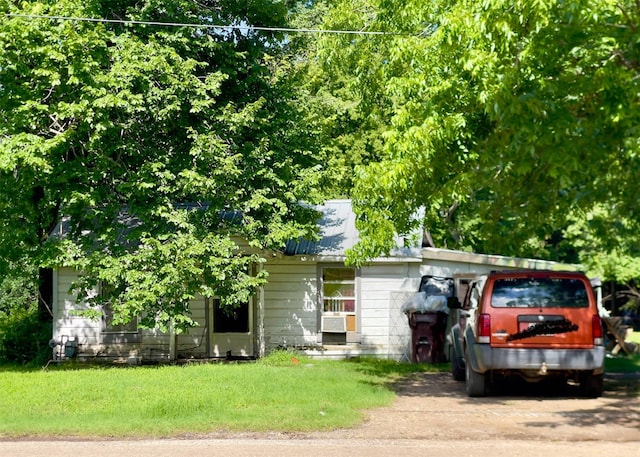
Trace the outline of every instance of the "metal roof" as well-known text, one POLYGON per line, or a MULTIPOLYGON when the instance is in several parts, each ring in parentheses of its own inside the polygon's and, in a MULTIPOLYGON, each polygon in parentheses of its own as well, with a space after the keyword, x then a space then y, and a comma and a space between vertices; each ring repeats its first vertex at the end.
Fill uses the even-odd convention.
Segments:
POLYGON ((359 235, 355 225, 355 217, 350 200, 330 200, 321 205, 314 205, 313 208, 320 212, 321 216, 318 222, 320 240, 307 240, 303 239, 295 240, 291 240, 287 242, 284 250, 284 255, 344 255, 345 251, 354 246, 357 241, 359 235))
MULTIPOLYGON (((353 209, 351 200, 328 200, 324 204, 312 206, 322 214, 318 222, 319 240, 291 240, 287 242, 283 254, 290 255, 344 256, 347 250, 355 245, 359 239, 359 233, 356 227, 356 216, 353 209)), ((405 238, 397 237, 396 242, 396 248, 391 251, 391 256, 420 258, 420 245, 404 247, 405 238)))

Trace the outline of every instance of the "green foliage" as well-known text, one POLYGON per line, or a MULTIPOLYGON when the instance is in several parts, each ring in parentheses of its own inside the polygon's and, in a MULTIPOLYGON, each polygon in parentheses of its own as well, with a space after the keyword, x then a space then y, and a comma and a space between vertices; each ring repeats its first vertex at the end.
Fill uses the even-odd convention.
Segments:
MULTIPOLYGON (((316 184, 326 198, 349 198, 355 182, 354 167, 368 163, 378 157, 382 148, 382 134, 387 116, 378 105, 370 104, 364 110, 364 104, 367 100, 352 89, 358 83, 348 71, 343 71, 338 62, 334 62, 326 45, 325 34, 294 34, 288 37, 291 41, 288 46, 290 65, 283 66, 290 75, 295 75, 301 103, 305 106, 304 124, 319 144, 318 156, 323 164, 321 178, 316 184), (322 59, 327 59, 329 65, 322 65, 322 59)), ((330 10, 330 2, 324 1, 298 2, 292 13, 292 25, 304 29, 318 29, 327 28, 323 22, 330 10)), ((368 50, 375 53, 375 42, 368 50)), ((345 29, 349 29, 349 24, 338 24, 345 29)))
POLYGON ((621 283, 627 283, 640 277, 640 264, 637 260, 640 255, 640 244, 636 236, 640 227, 640 220, 626 214, 617 205, 601 204, 587 212, 573 215, 571 222, 565 232, 566 236, 581 253, 580 260, 589 270, 593 276, 598 276, 605 280, 616 280, 621 283))
POLYGON ((23 261, 16 264, 11 264, 9 269, 5 273, 0 281, 0 316, 5 316, 10 314, 15 310, 37 308, 38 298, 37 269, 25 259, 23 261))
MULTIPOLYGON (((640 12, 634 2, 584 1, 555 2, 503 1, 413 1, 361 0, 336 2, 326 16, 324 27, 390 31, 394 33, 373 39, 367 36, 325 36, 318 54, 326 69, 353 82, 348 88, 355 112, 380 114, 384 145, 373 160, 357 167, 354 196, 362 241, 351 254, 356 263, 389 250, 395 235, 410 233, 420 220, 415 216, 424 208, 424 222, 438 246, 486 252, 574 261, 576 256, 563 243, 563 232, 575 220, 603 205, 615 216, 624 215, 634 227, 639 215, 635 189, 638 176, 639 64, 635 30, 640 24, 640 12)), ((635 253, 623 251, 631 231, 610 231, 622 251, 635 258, 635 253)), ((610 254, 614 251, 584 251, 581 257, 610 254)))
POLYGON ((17 307, 7 314, 0 314, 0 363, 7 364, 17 364, 33 366, 42 366, 52 357, 52 351, 48 345, 52 331, 50 323, 44 323, 39 319, 37 306, 33 306, 28 309, 17 307))
POLYGON ((284 349, 280 349, 271 352, 263 358, 259 359, 257 363, 269 366, 292 366, 300 364, 305 364, 312 363, 310 358, 296 351, 284 349))
POLYGON ((226 237, 210 234, 200 239, 190 234, 172 234, 160 239, 143 237, 141 248, 132 252, 126 252, 119 256, 108 256, 101 252, 94 252, 82 258, 78 265, 83 274, 76 287, 80 300, 87 296, 86 302, 98 310, 106 301, 114 312, 114 324, 122 324, 141 316, 139 326, 143 328, 157 328, 166 332, 171 328, 180 333, 193 325, 190 315, 189 302, 198 294, 207 297, 220 296, 224 307, 233 309, 248 301, 250 293, 265 282, 266 277, 263 271, 251 271, 263 261, 258 255, 235 255, 238 246, 226 237), (99 282, 107 285, 108 294, 101 294, 92 297, 90 291, 95 289, 99 282))
POLYGON ((40 366, 50 359, 52 354, 47 342, 51 337, 51 323, 47 315, 39 310, 39 298, 37 269, 27 258, 19 262, 12 264, 0 281, 0 363, 8 363, 34 366, 40 366))
MULTIPOLYGON (((260 249, 280 249, 287 239, 314 235, 316 213, 299 205, 300 201, 316 202, 319 169, 314 143, 301 124, 303 104, 298 101, 293 80, 277 70, 285 49, 280 33, 91 22, 9 16, 0 23, 0 238, 0 271, 25 254, 44 266, 66 265, 81 268, 85 275, 77 290, 86 299, 90 286, 106 280, 124 295, 113 303, 117 321, 143 315, 143 324, 184 329, 191 324, 187 301, 197 293, 224 295, 224 303, 233 308, 265 280, 263 276, 248 277, 248 266, 260 263, 260 249), (49 241, 48 234, 65 216, 61 238, 49 241), (230 210, 238 211, 238 220, 228 222, 219 216, 230 210), (198 211, 189 211, 179 204, 202 202, 198 211), (235 236, 245 239, 249 246, 238 247, 235 236)), ((287 8, 284 2, 261 0, 249 2, 135 1, 61 1, 3 2, 0 13, 47 15, 180 23, 286 25, 287 8)))

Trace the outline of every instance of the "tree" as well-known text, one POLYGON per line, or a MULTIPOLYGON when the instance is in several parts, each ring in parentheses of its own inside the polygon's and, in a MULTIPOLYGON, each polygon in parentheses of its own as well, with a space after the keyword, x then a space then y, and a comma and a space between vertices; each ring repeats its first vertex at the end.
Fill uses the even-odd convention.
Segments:
POLYGON ((510 255, 560 258, 549 240, 567 238, 563 233, 574 221, 602 205, 612 209, 612 214, 625 214, 632 228, 606 234, 621 247, 638 226, 638 206, 634 191, 638 176, 639 61, 636 40, 640 17, 638 6, 633 1, 475 1, 398 2, 377 0, 339 1, 326 18, 325 27, 386 31, 384 38, 329 36, 323 38, 324 61, 330 66, 341 65, 341 70, 352 77, 351 91, 362 98, 365 111, 373 104, 388 115, 383 157, 357 169, 357 181, 353 194, 362 240, 351 255, 356 263, 390 249, 394 234, 407 233, 424 221, 437 245, 510 255), (424 219, 418 216, 424 207, 424 219))
POLYGON ((339 65, 323 65, 318 55, 323 55, 325 51, 322 46, 322 33, 316 31, 322 28, 323 21, 330 8, 330 2, 326 0, 314 0, 307 2, 296 2, 290 13, 292 26, 302 30, 313 31, 308 33, 293 33, 287 36, 287 48, 288 56, 281 69, 296 78, 296 85, 300 95, 305 97, 305 124, 309 126, 309 131, 316 139, 319 146, 318 157, 323 166, 322 178, 318 183, 318 187, 326 198, 343 198, 348 196, 354 185, 354 167, 377 159, 382 146, 381 134, 384 127, 383 120, 387 116, 379 114, 377 105, 369 105, 371 110, 363 109, 366 99, 351 90, 350 72, 344 72, 339 65))
POLYGON ((298 122, 304 105, 298 102, 290 80, 276 69, 284 48, 282 34, 254 31, 252 25, 286 26, 287 4, 268 0, 245 2, 226 0, 195 2, 186 0, 104 1, 30 1, 17 3, 4 0, 0 4, 3 20, 0 28, 0 256, 2 269, 24 253, 38 265, 70 265, 84 272, 77 289, 81 298, 97 282, 107 282, 117 294, 110 297, 115 324, 142 315, 142 326, 183 329, 191 325, 188 301, 197 293, 222 296, 224 304, 233 309, 266 279, 262 273, 250 275, 250 266, 260 262, 262 249, 279 249, 287 239, 313 235, 316 214, 300 201, 315 202, 318 169, 312 141, 298 122), (198 24, 202 27, 163 27, 149 22, 198 24), (64 236, 51 239, 48 234, 61 220, 64 236), (92 18, 98 21, 39 18, 34 16, 92 18), (237 237, 244 239, 249 246, 239 247, 237 237), (237 28, 213 28, 217 25, 237 28))
POLYGON ((622 308, 632 310, 640 310, 640 290, 638 282, 640 278, 640 244, 637 237, 637 222, 618 205, 607 205, 601 204, 594 207, 591 211, 575 216, 565 231, 566 237, 578 250, 580 254, 580 261, 593 276, 597 276, 610 283, 618 290, 615 294, 603 296, 603 302, 607 303, 615 311, 618 307, 617 301, 622 298, 627 301, 622 308))

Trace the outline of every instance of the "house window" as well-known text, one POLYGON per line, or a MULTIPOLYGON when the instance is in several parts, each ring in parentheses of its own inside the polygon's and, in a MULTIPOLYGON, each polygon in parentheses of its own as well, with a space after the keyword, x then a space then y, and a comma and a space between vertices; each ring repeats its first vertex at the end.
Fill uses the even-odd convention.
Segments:
POLYGON ((125 324, 113 324, 113 311, 110 300, 114 297, 116 293, 114 287, 103 281, 100 286, 100 292, 103 303, 102 309, 103 313, 103 333, 138 333, 138 319, 136 318, 125 324))
POLYGON ((238 307, 231 310, 227 310, 221 306, 221 300, 218 298, 213 298, 213 325, 215 333, 249 333, 249 303, 243 303, 238 307))
POLYGON ((356 272, 354 268, 340 267, 327 267, 322 269, 322 290, 323 312, 344 313, 356 314, 356 272))

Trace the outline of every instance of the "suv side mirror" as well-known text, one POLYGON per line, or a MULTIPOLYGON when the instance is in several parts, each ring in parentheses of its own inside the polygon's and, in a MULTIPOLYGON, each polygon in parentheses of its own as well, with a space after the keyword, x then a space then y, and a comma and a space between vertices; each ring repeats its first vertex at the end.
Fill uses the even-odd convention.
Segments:
POLYGON ((450 309, 461 309, 462 305, 458 297, 453 296, 455 297, 448 297, 447 300, 447 307, 450 309))

